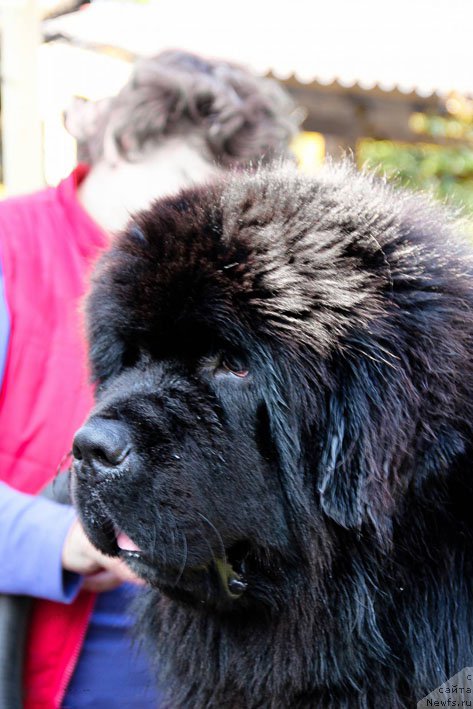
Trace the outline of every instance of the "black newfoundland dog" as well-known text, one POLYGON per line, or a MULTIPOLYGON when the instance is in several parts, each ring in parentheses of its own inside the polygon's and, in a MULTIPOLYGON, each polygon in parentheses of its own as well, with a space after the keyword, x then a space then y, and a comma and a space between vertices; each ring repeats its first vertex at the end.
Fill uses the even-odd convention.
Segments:
POLYGON ((473 462, 473 264, 468 248, 455 237, 458 226, 439 208, 341 165, 310 179, 285 168, 231 177, 222 183, 179 195, 138 216, 101 261, 87 308, 92 368, 98 385, 96 409, 75 438, 73 494, 91 541, 108 555, 121 555, 149 584, 141 620, 175 709, 390 708, 408 707, 473 661, 473 462))

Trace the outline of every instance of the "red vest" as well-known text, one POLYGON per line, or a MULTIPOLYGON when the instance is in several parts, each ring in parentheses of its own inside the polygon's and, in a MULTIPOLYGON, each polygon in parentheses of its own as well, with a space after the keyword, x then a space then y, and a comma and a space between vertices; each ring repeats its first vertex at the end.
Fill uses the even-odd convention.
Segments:
MULTIPOLYGON (((20 490, 34 494, 51 479, 70 450, 74 432, 81 426, 93 403, 93 393, 88 381, 86 354, 80 318, 80 302, 86 288, 91 266, 107 243, 107 237, 82 208, 76 198, 77 186, 88 170, 81 166, 56 188, 50 188, 29 196, 10 199, 0 203, 0 257, 10 318, 10 337, 5 371, 0 398, 0 478, 20 490)), ((45 601, 35 601, 27 650, 25 680, 25 709, 53 709, 60 706, 80 650, 94 602, 93 594, 81 593, 73 604, 66 605, 45 601)))

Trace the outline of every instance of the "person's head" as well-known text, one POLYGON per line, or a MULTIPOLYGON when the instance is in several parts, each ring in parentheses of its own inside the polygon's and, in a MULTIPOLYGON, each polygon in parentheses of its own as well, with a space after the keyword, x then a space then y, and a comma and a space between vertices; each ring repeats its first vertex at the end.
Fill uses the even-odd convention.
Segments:
POLYGON ((288 144, 298 128, 302 114, 285 90, 273 80, 254 76, 246 69, 222 60, 209 60, 182 51, 168 50, 154 57, 137 62, 130 79, 117 96, 88 106, 86 120, 77 122, 72 131, 77 139, 80 159, 93 165, 103 159, 112 162, 119 158, 137 162, 151 150, 171 138, 189 141, 210 162, 226 168, 270 161, 276 157, 289 156, 288 144))
POLYGON ((148 205, 154 199, 208 179, 221 170, 252 166, 291 156, 289 144, 301 121, 302 114, 285 90, 272 80, 255 76, 243 68, 222 60, 208 60, 182 51, 171 50, 138 62, 129 81, 115 97, 95 103, 76 105, 66 118, 66 125, 77 140, 79 160, 92 165, 92 172, 83 189, 83 203, 102 225, 113 230, 121 227, 129 214, 148 205), (109 197, 107 202, 100 201, 101 185, 106 186, 109 197), (110 196, 113 192, 119 196, 118 203, 110 211, 110 196))

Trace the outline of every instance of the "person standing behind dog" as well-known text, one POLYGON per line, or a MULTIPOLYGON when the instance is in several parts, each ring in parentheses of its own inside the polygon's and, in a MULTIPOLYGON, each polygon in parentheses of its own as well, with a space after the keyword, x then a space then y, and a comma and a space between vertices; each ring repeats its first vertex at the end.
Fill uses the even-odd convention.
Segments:
POLYGON ((132 586, 122 581, 139 582, 121 561, 102 556, 88 541, 72 508, 34 496, 51 479, 93 403, 93 393, 87 381, 85 348, 80 333, 79 303, 84 293, 91 266, 115 232, 123 228, 132 212, 146 207, 156 198, 207 180, 223 171, 289 156, 288 143, 297 130, 300 115, 279 85, 222 61, 210 61, 178 51, 170 51, 138 63, 129 82, 115 98, 94 104, 83 104, 65 122, 78 141, 78 154, 83 163, 60 185, 29 196, 10 199, 0 205, 0 379, 0 566, 0 593, 33 595, 36 599, 27 647, 25 682, 25 709, 60 707, 156 707, 159 701, 154 681, 145 659, 132 651, 127 635, 130 621, 123 607, 132 586))

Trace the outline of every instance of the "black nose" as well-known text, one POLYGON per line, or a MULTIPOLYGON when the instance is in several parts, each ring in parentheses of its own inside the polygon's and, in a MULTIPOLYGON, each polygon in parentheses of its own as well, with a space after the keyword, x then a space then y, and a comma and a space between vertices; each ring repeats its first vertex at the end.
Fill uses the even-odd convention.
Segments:
POLYGON ((75 435, 73 445, 73 455, 78 460, 83 460, 95 468, 114 468, 120 465, 127 457, 131 449, 131 442, 126 425, 120 421, 98 418, 91 418, 75 435))

